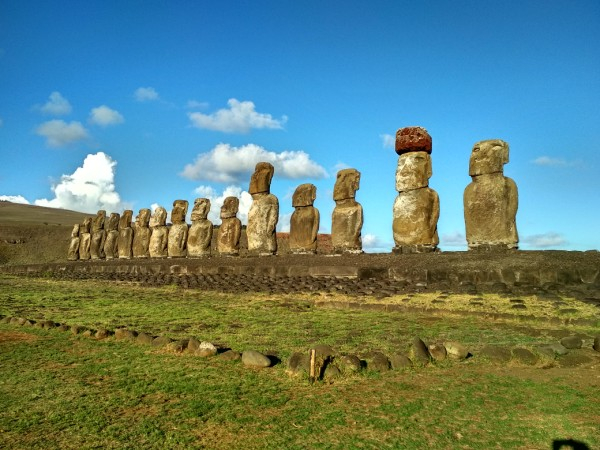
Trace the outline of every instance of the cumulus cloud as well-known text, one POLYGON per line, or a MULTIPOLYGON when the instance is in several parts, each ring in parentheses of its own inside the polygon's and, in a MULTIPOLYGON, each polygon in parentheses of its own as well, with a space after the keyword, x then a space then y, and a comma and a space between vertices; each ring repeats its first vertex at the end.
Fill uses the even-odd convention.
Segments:
POLYGON ((79 121, 73 121, 67 124, 65 121, 54 119, 46 122, 38 126, 35 131, 37 134, 46 138, 47 145, 54 147, 60 147, 71 144, 89 137, 87 131, 79 121))
POLYGON ((543 249, 558 247, 565 245, 567 242, 563 236, 558 233, 552 232, 546 233, 528 236, 523 239, 522 238, 522 242, 533 248, 545 248, 543 249))
POLYGON ((230 133, 247 133, 252 129, 260 129, 264 128, 273 129, 282 129, 287 120, 286 115, 279 119, 274 119, 270 114, 260 113, 256 112, 254 103, 250 101, 241 101, 233 98, 227 101, 229 108, 221 109, 214 113, 210 114, 205 114, 198 112, 189 113, 188 116, 194 127, 230 133))
POLYGON ((92 109, 90 112, 89 122, 93 124, 98 125, 104 127, 119 124, 124 122, 124 117, 117 111, 112 109, 105 105, 100 106, 92 109))
POLYGON ((392 244, 384 241, 379 237, 375 235, 370 233, 362 234, 362 242, 363 250, 368 253, 375 253, 388 252, 391 250, 392 244))
POLYGON ((464 233, 457 231, 441 235, 440 242, 441 245, 449 247, 466 247, 467 245, 466 237, 464 233))
POLYGON ((34 201, 35 205, 67 209, 83 212, 94 213, 101 208, 112 213, 124 209, 119 194, 115 191, 114 179, 117 162, 103 152, 99 152, 95 154, 88 154, 84 160, 82 166, 77 168, 72 175, 62 175, 60 181, 51 188, 55 196, 52 200, 42 199, 34 201))
POLYGON ((289 179, 312 178, 325 178, 328 174, 323 167, 311 160, 309 155, 303 151, 284 151, 280 153, 269 151, 260 146, 253 144, 249 144, 239 147, 234 147, 229 144, 220 143, 208 152, 199 154, 193 164, 187 164, 181 174, 183 177, 194 180, 204 180, 225 183, 238 183, 242 181, 242 177, 247 178, 254 170, 257 163, 262 161, 269 162, 275 167, 275 176, 289 179))
POLYGON ((60 92, 55 91, 50 94, 48 102, 43 105, 36 105, 34 108, 40 111, 45 114, 54 115, 66 115, 71 113, 72 107, 68 100, 62 96, 60 92))
POLYGON ((290 229, 291 217, 293 213, 294 212, 288 212, 290 213, 281 214, 278 221, 276 228, 276 231, 279 232, 289 233, 290 229))
POLYGON ((186 107, 190 109, 205 109, 209 107, 209 103, 207 102, 201 102, 194 100, 188 100, 186 107))
POLYGON ((220 210, 226 197, 232 196, 239 198, 239 208, 237 216, 245 226, 247 222, 248 213, 252 203, 252 197, 249 193, 238 186, 230 185, 225 188, 221 193, 217 192, 212 186, 200 186, 193 191, 200 198, 208 198, 211 202, 211 209, 207 217, 215 224, 221 224, 220 214, 220 210))
POLYGON ((12 196, 14 195, 0 195, 0 201, 6 201, 14 203, 25 204, 30 204, 30 203, 27 199, 20 195, 12 196))
POLYGON ((575 167, 583 165, 581 160, 574 160, 570 161, 560 158, 556 158, 545 156, 540 156, 532 161, 532 163, 539 166, 552 167, 575 167))
POLYGON ((382 141, 382 144, 383 148, 395 148, 395 136, 388 134, 381 134, 380 137, 382 141))
POLYGON ((156 90, 152 87, 139 87, 134 93, 134 97, 137 101, 142 102, 158 100, 159 99, 159 95, 156 90))

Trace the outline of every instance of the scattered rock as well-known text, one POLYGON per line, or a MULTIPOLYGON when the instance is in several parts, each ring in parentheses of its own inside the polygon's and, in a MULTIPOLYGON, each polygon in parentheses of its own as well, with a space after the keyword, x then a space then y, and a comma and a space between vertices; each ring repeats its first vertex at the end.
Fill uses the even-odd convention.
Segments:
MULTIPOLYGON (((45 320, 40 322, 43 329, 52 329, 56 327, 56 323, 54 321, 50 320, 45 320)), ((24 326, 27 322, 31 322, 27 320, 26 321, 24 324, 24 326)))
POLYGON ((488 359, 493 362, 504 363, 509 362, 512 356, 511 351, 503 347, 499 346, 486 345, 480 350, 479 355, 484 357, 488 359))
POLYGON ((138 334, 134 331, 123 328, 117 328, 114 335, 116 340, 134 340, 138 334))
POLYGON ((579 351, 574 351, 567 354, 558 358, 558 362, 561 367, 576 367, 584 364, 591 363, 592 359, 579 351))
POLYGON ((446 359, 447 353, 446 349, 443 344, 439 343, 437 343, 429 345, 428 349, 430 354, 433 359, 437 361, 441 361, 446 359))
POLYGON ((173 352, 177 353, 181 353, 186 350, 188 344, 188 340, 177 340, 179 341, 174 341, 167 344, 166 349, 173 352))
POLYGON ((242 361, 244 365, 248 367, 261 368, 269 367, 271 365, 271 361, 268 357, 257 351, 251 350, 247 350, 242 353, 242 361))
POLYGON ((332 364, 328 364, 325 369, 323 377, 323 379, 331 381, 340 377, 341 373, 340 369, 336 366, 332 364))
POLYGON ((224 360, 227 361, 233 361, 241 359, 241 354, 238 352, 230 349, 222 353, 218 354, 219 358, 224 360))
POLYGON ((425 343, 419 338, 415 337, 413 340, 411 348, 409 354, 410 358, 415 364, 422 365, 427 365, 431 360, 431 356, 427 347, 425 343))
POLYGON ((70 330, 70 326, 69 326, 66 324, 62 324, 56 328, 60 331, 61 331, 65 332, 70 330))
POLYGON ((583 343, 582 339, 580 337, 576 336, 568 336, 561 339, 560 342, 566 349, 579 349, 582 347, 583 343))
POLYGON ((110 336, 110 332, 105 328, 101 327, 96 331, 95 336, 95 338, 98 339, 105 339, 109 337, 110 336))
POLYGON ((194 337, 191 337, 188 341, 188 345, 187 350, 191 353, 195 353, 195 351, 199 348, 200 344, 200 341, 194 337))
POLYGON ((593 349, 598 352, 600 352, 600 335, 595 337, 593 345, 593 349))
POLYGON ((392 354, 389 358, 392 370, 397 370, 407 368, 411 368, 413 364, 411 360, 405 355, 401 353, 395 353, 397 354, 392 354))
POLYGON ((202 341, 196 350, 194 355, 201 357, 209 357, 214 356, 217 354, 218 350, 215 345, 211 344, 213 343, 202 341))
POLYGON ((339 363, 341 366, 342 370, 350 372, 359 372, 362 368, 362 364, 360 359, 355 355, 352 354, 348 355, 344 355, 339 358, 339 363))
POLYGON ((153 345, 153 343, 154 337, 146 333, 142 332, 139 332, 136 338, 136 342, 140 344, 147 345, 153 345))
POLYGON ((523 364, 528 365, 536 365, 539 359, 534 353, 529 350, 525 348, 514 348, 512 351, 512 356, 518 361, 523 364))
POLYGON ((565 355, 568 353, 568 349, 565 348, 562 344, 558 343, 552 343, 550 344, 544 345, 539 348, 540 351, 547 354, 551 352, 552 357, 565 355))
POLYGON ((166 336, 159 336, 155 338, 154 338, 151 344, 155 347, 162 347, 167 345, 174 340, 166 336))
POLYGON ((367 359, 367 368, 370 370, 377 371, 381 372, 390 370, 390 362, 388 358, 382 352, 375 351, 368 354, 367 359))
POLYGON ((88 329, 86 329, 82 334, 82 336, 87 337, 92 337, 94 334, 95 333, 94 330, 88 329))
POLYGON ((82 333, 84 330, 85 332, 85 327, 77 325, 74 325, 70 327, 70 329, 71 333, 75 335, 82 333))
POLYGON ((466 347, 460 343, 453 341, 449 341, 444 344, 448 357, 454 359, 461 360, 466 359, 469 353, 466 347))
POLYGON ((290 357, 288 361, 286 372, 290 375, 294 376, 299 374, 303 372, 309 373, 310 369, 310 357, 306 354, 298 352, 294 352, 290 357))

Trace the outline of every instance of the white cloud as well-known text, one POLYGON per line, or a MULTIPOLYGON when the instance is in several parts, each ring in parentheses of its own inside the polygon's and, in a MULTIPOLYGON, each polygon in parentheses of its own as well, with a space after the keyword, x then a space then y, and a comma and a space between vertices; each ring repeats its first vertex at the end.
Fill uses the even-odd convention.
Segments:
POLYGON ((377 236, 370 233, 366 233, 361 236, 362 242, 363 250, 368 253, 375 253, 390 252, 393 245, 390 243, 386 242, 377 236))
POLYGON ((0 195, 0 201, 6 201, 14 203, 25 204, 30 204, 30 203, 27 199, 20 195, 15 196, 9 195, 0 195))
POLYGON ((134 92, 134 96, 137 101, 141 102, 159 100, 159 95, 156 90, 152 87, 140 87, 134 92))
POLYGON ((522 242, 533 248, 548 248, 559 247, 568 244, 566 240, 563 236, 558 233, 552 232, 528 236, 523 239, 522 238, 522 242))
POLYGON ((47 144, 52 147, 59 147, 77 142, 88 137, 87 131, 80 122, 74 121, 67 123, 65 121, 54 119, 46 122, 37 127, 35 131, 37 135, 44 136, 47 140, 47 144))
POLYGON ((209 103, 207 102, 201 102, 194 100, 188 100, 186 107, 190 109, 205 109, 209 107, 209 103))
POLYGON ((226 197, 232 196, 239 198, 239 208, 237 216, 245 226, 247 222, 248 213, 252 203, 252 197, 249 193, 238 186, 230 185, 225 188, 222 193, 219 194, 215 189, 210 186, 200 186, 193 191, 200 198, 208 198, 211 202, 211 209, 207 218, 217 225, 221 223, 220 214, 220 210, 226 197))
POLYGON ((327 173, 323 167, 311 160, 309 155, 303 151, 285 151, 278 153, 268 151, 262 147, 254 144, 249 144, 239 147, 234 147, 229 144, 220 143, 208 152, 199 154, 193 164, 187 164, 181 174, 183 177, 194 180, 205 180, 224 183, 239 183, 253 173, 257 163, 262 161, 271 163, 275 168, 275 177, 291 179, 310 178, 321 178, 326 177, 327 173))
POLYGON ((112 109, 105 105, 100 106, 92 109, 90 112, 89 122, 93 124, 98 125, 104 127, 111 125, 119 124, 124 122, 124 117, 117 111, 112 109))
POLYGON ((61 95, 59 91, 55 91, 50 94, 48 102, 43 105, 35 105, 34 108, 40 111, 45 114, 52 115, 66 115, 71 113, 72 107, 68 100, 61 95))
POLYGON ((34 201, 35 205, 67 209, 90 213, 94 213, 101 208, 109 212, 116 212, 124 209, 119 194, 115 191, 114 179, 117 162, 103 152, 99 152, 95 154, 88 154, 83 162, 82 166, 77 168, 73 174, 61 176, 60 182, 51 187, 56 198, 50 200, 42 199, 34 201))
POLYGON ((457 231, 445 234, 441 234, 440 243, 442 246, 455 247, 462 247, 466 248, 467 244, 466 237, 464 233, 457 231))
POLYGON ((532 163, 539 166, 552 167, 577 167, 582 165, 582 160, 575 160, 569 161, 562 158, 556 158, 545 156, 540 156, 532 161, 532 163))
POLYGON ((380 137, 382 141, 382 144, 383 148, 395 148, 395 140, 396 140, 395 136, 388 134, 380 134, 380 137))
POLYGON ((288 212, 290 213, 281 214, 278 221, 276 228, 276 231, 279 232, 289 233, 290 229, 291 215, 292 217, 293 212, 288 212))
POLYGON ((264 128, 273 129, 282 129, 287 120, 287 116, 282 116, 280 120, 275 119, 269 114, 260 113, 256 112, 254 103, 250 101, 241 101, 233 98, 228 101, 229 109, 221 109, 214 113, 210 114, 205 114, 197 112, 189 113, 188 116, 194 127, 230 133, 246 133, 253 129, 260 129, 264 128))

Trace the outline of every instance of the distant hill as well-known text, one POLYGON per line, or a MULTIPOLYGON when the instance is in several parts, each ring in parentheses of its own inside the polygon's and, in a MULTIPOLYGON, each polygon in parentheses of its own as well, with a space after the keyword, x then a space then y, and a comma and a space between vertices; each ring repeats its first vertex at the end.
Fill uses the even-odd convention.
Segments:
POLYGON ((71 225, 81 222, 85 218, 93 215, 68 210, 14 203, 6 201, 0 201, 0 225, 30 224, 59 225, 71 225))

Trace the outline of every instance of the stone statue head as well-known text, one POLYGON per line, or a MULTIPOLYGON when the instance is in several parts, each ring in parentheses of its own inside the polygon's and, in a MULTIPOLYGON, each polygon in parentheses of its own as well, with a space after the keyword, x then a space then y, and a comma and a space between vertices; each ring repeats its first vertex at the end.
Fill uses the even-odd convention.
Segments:
POLYGON ((359 188, 360 178, 360 172, 352 168, 339 170, 338 171, 333 193, 333 197, 334 201, 338 201, 342 200, 355 198, 356 192, 359 188))
POLYGON ((136 218, 136 223, 138 227, 146 228, 148 227, 151 214, 151 210, 146 208, 144 208, 139 210, 138 216, 136 218))
POLYGON ((133 215, 133 211, 131 210, 125 210, 121 216, 119 222, 119 230, 122 230, 131 226, 131 223, 133 215))
POLYGON ((306 184, 302 184, 297 187, 293 195, 292 202, 292 207, 297 207, 312 206, 316 197, 316 186, 307 182, 306 184))
POLYGON ((499 173, 503 173, 503 165, 509 162, 509 144, 499 139, 487 140, 477 142, 474 146, 470 157, 469 168, 469 176, 475 176, 484 174, 499 173))
POLYGON ((194 206, 191 215, 191 220, 193 221, 202 220, 206 220, 209 212, 210 212, 211 204, 209 199, 205 198, 197 198, 194 202, 194 206))
POLYGON ((80 226, 80 224, 75 224, 73 227, 71 234, 71 237, 75 237, 74 238, 79 236, 80 226))
POLYGON ((425 128, 416 126, 412 126, 399 129, 396 134, 395 148, 396 153, 400 155, 409 152, 419 152, 423 151, 430 154, 432 150, 432 141, 431 137, 425 128))
POLYGON ((107 231, 113 231, 118 229, 119 222, 120 218, 120 214, 118 213, 111 213, 107 221, 106 226, 107 231))
POLYGON ((166 226, 166 224, 167 212, 165 208, 161 206, 158 206, 155 210, 153 215, 151 216, 149 224, 150 227, 165 226, 166 226))
POLYGON ((86 217, 80 227, 80 233, 90 233, 91 226, 93 219, 90 217, 86 217))
POLYGON ((103 230, 105 221, 106 215, 106 211, 104 210, 100 210, 96 213, 98 214, 93 218, 92 223, 92 230, 95 231, 103 230))
POLYGON ((220 217, 222 219, 236 217, 238 211, 239 205, 239 198, 232 196, 230 196, 225 198, 224 202, 221 208, 220 217))
POLYGON ((272 178, 274 174, 274 166, 267 162, 258 162, 255 168, 255 171, 252 175, 249 188, 249 192, 251 195, 261 193, 270 193, 270 186, 272 178))
POLYGON ((416 189, 428 186, 429 179, 432 175, 432 167, 431 158, 429 154, 425 152, 408 152, 400 155, 398 162, 396 173, 396 190, 399 192, 416 189))
POLYGON ((184 223, 188 208, 188 200, 175 200, 173 203, 173 208, 171 214, 171 222, 174 224, 184 223))

